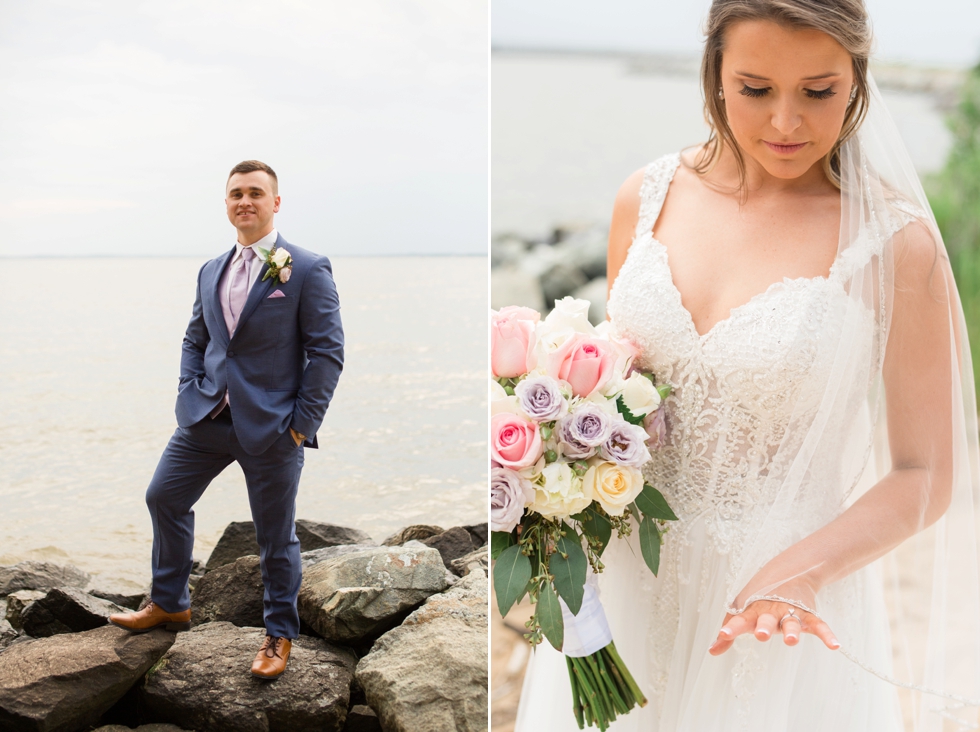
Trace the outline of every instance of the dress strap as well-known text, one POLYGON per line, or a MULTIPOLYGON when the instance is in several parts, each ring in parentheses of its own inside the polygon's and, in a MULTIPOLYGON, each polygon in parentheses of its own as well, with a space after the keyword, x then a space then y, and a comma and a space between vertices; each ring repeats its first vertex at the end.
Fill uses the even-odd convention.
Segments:
POLYGON ((639 215, 635 235, 638 237, 651 231, 660 213, 671 181, 680 163, 680 153, 672 153, 657 159, 647 165, 640 190, 640 204, 639 215))

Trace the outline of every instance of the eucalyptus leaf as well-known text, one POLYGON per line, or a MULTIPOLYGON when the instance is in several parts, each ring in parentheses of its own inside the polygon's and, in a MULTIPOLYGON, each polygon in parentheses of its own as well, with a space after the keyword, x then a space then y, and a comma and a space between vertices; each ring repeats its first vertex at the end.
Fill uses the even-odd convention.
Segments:
POLYGON ((490 558, 496 560, 502 552, 511 546, 515 543, 513 532, 493 531, 490 536, 490 558))
POLYGON ((497 598, 498 606, 501 616, 505 616, 516 602, 525 594, 528 583, 532 575, 531 561, 521 553, 519 545, 515 544, 501 553, 494 566, 493 572, 494 586, 497 598))
POLYGON ((556 553, 549 558, 549 571, 554 577, 554 586, 558 594, 565 602, 573 614, 577 614, 580 610, 584 595, 584 588, 588 563, 586 556, 581 546, 581 541, 577 533, 565 524, 566 535, 557 542, 556 553), (561 555, 567 555, 567 559, 561 555))
POLYGON ((676 516, 668 504, 661 492, 647 483, 635 500, 636 506, 645 517, 666 521, 673 521, 678 520, 676 516))
POLYGON ((544 582, 538 597, 535 614, 542 631, 554 648, 558 651, 562 651, 564 636, 563 618, 557 595, 549 582, 544 582))
POLYGON ((651 518, 644 517, 640 523, 638 532, 641 551, 645 562, 653 574, 657 576, 659 570, 661 542, 659 529, 651 518))

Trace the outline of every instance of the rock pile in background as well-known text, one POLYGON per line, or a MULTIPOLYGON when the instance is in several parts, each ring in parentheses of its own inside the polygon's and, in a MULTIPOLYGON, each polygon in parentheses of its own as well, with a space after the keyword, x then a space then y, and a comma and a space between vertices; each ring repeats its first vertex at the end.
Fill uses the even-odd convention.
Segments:
POLYGON ((606 262, 608 231, 607 227, 594 226, 572 230, 558 227, 547 240, 529 240, 513 235, 498 236, 491 244, 491 308, 496 309, 509 305, 518 305, 532 308, 544 314, 552 309, 555 300, 568 296, 589 300, 591 305, 589 316, 591 322, 596 325, 605 319, 606 282, 606 262))
POLYGON ((428 730, 487 730, 487 524, 448 528, 429 525, 406 526, 378 545, 363 531, 299 520, 296 527, 303 551, 304 578, 300 595, 301 635, 294 642, 287 672, 274 683, 252 678, 248 670, 265 634, 262 625, 263 586, 251 522, 230 524, 206 566, 194 563, 191 631, 176 634, 161 630, 136 635, 107 624, 108 614, 146 604, 149 595, 122 595, 86 588, 91 578, 76 568, 32 561, 0 569, 0 729, 7 731, 94 732, 225 732, 331 731, 338 732, 424 732, 428 730))

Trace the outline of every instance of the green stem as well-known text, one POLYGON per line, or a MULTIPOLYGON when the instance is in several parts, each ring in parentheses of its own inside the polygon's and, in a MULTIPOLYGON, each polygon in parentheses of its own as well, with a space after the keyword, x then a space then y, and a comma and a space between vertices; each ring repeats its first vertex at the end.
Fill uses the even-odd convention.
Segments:
POLYGON ((608 697, 604 692, 603 686, 597 665, 594 656, 588 656, 584 659, 595 681, 596 688, 600 691, 596 694, 598 702, 601 706, 604 718, 609 721, 615 720, 615 713, 608 697))
POLYGON ((614 642, 610 642, 610 644, 603 650, 607 651, 615 666, 620 673, 623 681, 627 686, 641 708, 646 705, 648 701, 633 678, 624 662, 623 662, 616 649, 614 642))
POLYGON ((573 701, 573 709, 579 729, 584 729, 584 722, 583 709, 580 696, 580 690, 574 670, 571 658, 566 656, 566 660, 570 679, 573 701))
POLYGON ((601 650, 598 653, 594 654, 604 683, 608 691, 615 710, 622 715, 627 714, 633 705, 628 703, 621 695, 614 680, 610 675, 606 667, 604 659, 604 655, 601 650))

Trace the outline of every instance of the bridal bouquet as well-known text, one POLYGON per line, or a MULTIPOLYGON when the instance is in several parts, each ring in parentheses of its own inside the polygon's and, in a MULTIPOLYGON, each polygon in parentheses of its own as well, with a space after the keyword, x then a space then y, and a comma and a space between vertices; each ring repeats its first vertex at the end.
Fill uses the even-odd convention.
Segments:
POLYGON ((509 306, 491 315, 491 557, 496 560, 493 575, 499 610, 503 616, 527 594, 535 608, 526 637, 533 646, 546 639, 559 651, 565 650, 578 726, 594 725, 604 731, 615 717, 647 701, 617 652, 593 587, 587 582, 588 566, 596 573, 603 571, 602 555, 615 530, 619 539, 631 533, 636 518, 642 555, 651 572, 658 573, 662 537, 667 521, 677 520, 661 493, 644 481, 640 468, 651 458, 649 450, 660 446, 666 434, 662 401, 670 392, 670 385, 657 385, 654 376, 634 369, 635 347, 610 335, 607 323, 595 329, 587 319, 589 302, 566 297, 543 321, 533 309, 509 306))

